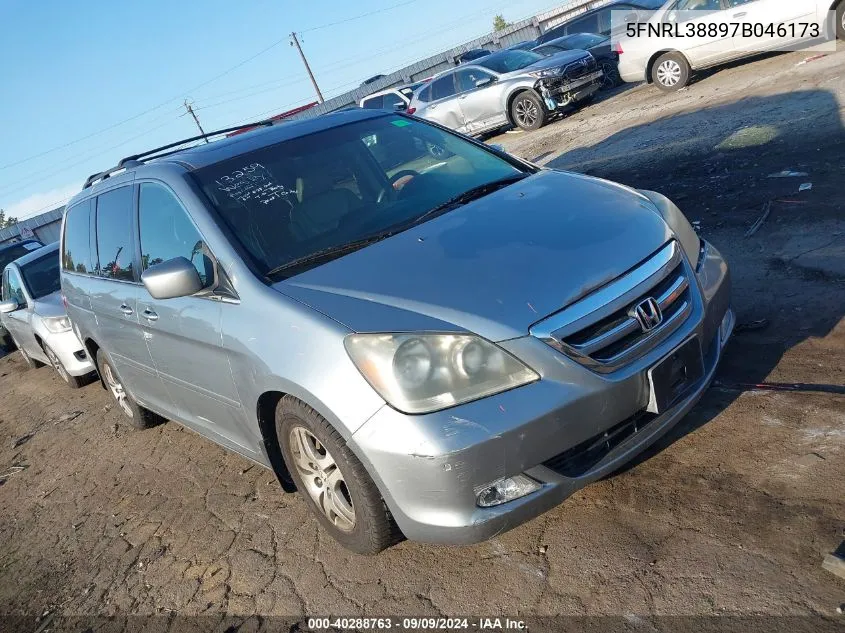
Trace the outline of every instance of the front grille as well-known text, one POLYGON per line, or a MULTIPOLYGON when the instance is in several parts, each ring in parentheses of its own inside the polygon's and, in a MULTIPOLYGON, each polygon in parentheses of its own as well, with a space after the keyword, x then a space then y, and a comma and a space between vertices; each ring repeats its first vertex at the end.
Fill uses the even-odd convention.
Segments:
POLYGON ((654 420, 658 415, 641 411, 608 430, 590 438, 543 463, 548 468, 563 476, 572 478, 582 476, 590 471, 614 449, 654 420))
POLYGON ((596 62, 594 58, 589 58, 585 60, 587 61, 581 60, 566 65, 562 74, 563 77, 570 81, 579 79, 595 71, 597 66, 596 62))
POLYGON ((560 351, 582 364, 600 372, 612 371, 641 356, 677 329, 691 314, 693 306, 690 274, 677 243, 673 241, 630 272, 594 292, 533 328, 532 332, 560 351), (655 299, 663 319, 648 331, 636 316, 636 307, 649 299, 655 299))

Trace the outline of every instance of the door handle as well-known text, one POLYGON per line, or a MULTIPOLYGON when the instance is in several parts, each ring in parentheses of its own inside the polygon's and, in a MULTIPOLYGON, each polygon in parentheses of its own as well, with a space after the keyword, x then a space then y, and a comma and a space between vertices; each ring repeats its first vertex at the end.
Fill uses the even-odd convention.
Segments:
POLYGON ((151 309, 147 308, 142 313, 143 317, 150 321, 155 321, 159 319, 159 315, 151 309))
POLYGON ((735 18, 738 18, 743 17, 747 15, 747 12, 738 12, 740 13, 733 14, 734 19, 735 18))
POLYGON ((133 309, 124 303, 120 305, 120 310, 123 314, 128 316, 133 314, 133 309))

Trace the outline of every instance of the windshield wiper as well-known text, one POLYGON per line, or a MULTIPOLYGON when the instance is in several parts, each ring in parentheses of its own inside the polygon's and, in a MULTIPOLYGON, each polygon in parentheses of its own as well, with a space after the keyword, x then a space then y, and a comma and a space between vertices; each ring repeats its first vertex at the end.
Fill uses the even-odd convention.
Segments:
POLYGON ((434 216, 447 212, 521 180, 530 175, 527 173, 519 173, 488 182, 470 189, 434 207, 411 221, 409 226, 413 226, 419 224, 425 220, 434 216))
POLYGON ((387 238, 399 231, 395 230, 389 230, 350 242, 325 248, 295 259, 289 261, 270 270, 265 273, 265 277, 270 277, 286 270, 299 267, 305 264, 326 260, 364 247, 368 245, 387 238))

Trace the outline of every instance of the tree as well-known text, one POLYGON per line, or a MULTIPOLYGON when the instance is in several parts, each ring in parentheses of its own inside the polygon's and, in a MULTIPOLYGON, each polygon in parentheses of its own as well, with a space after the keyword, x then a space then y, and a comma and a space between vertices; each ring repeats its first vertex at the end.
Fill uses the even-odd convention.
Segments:
POLYGON ((501 14, 499 14, 494 17, 494 31, 500 31, 508 27, 509 25, 501 14))
POLYGON ((13 226, 18 223, 18 219, 14 217, 10 217, 6 218, 5 211, 6 210, 0 209, 0 229, 1 229, 13 226))

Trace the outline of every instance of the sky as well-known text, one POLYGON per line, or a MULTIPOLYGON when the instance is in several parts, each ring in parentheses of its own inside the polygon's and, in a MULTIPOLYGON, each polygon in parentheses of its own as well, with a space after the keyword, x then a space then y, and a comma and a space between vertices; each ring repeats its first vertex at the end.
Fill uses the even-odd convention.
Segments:
POLYGON ((0 209, 19 220, 55 208, 79 191, 86 176, 114 165, 122 157, 197 134, 194 122, 185 112, 184 99, 191 101, 206 132, 270 116, 317 99, 296 51, 289 43, 291 31, 301 33, 301 44, 326 99, 356 87, 367 77, 389 72, 489 32, 498 12, 510 23, 563 3, 547 0, 360 0, 354 3, 335 0, 282 1, 278 0, 147 0, 140 2, 41 0, 0 0, 0 141, 0 209))

